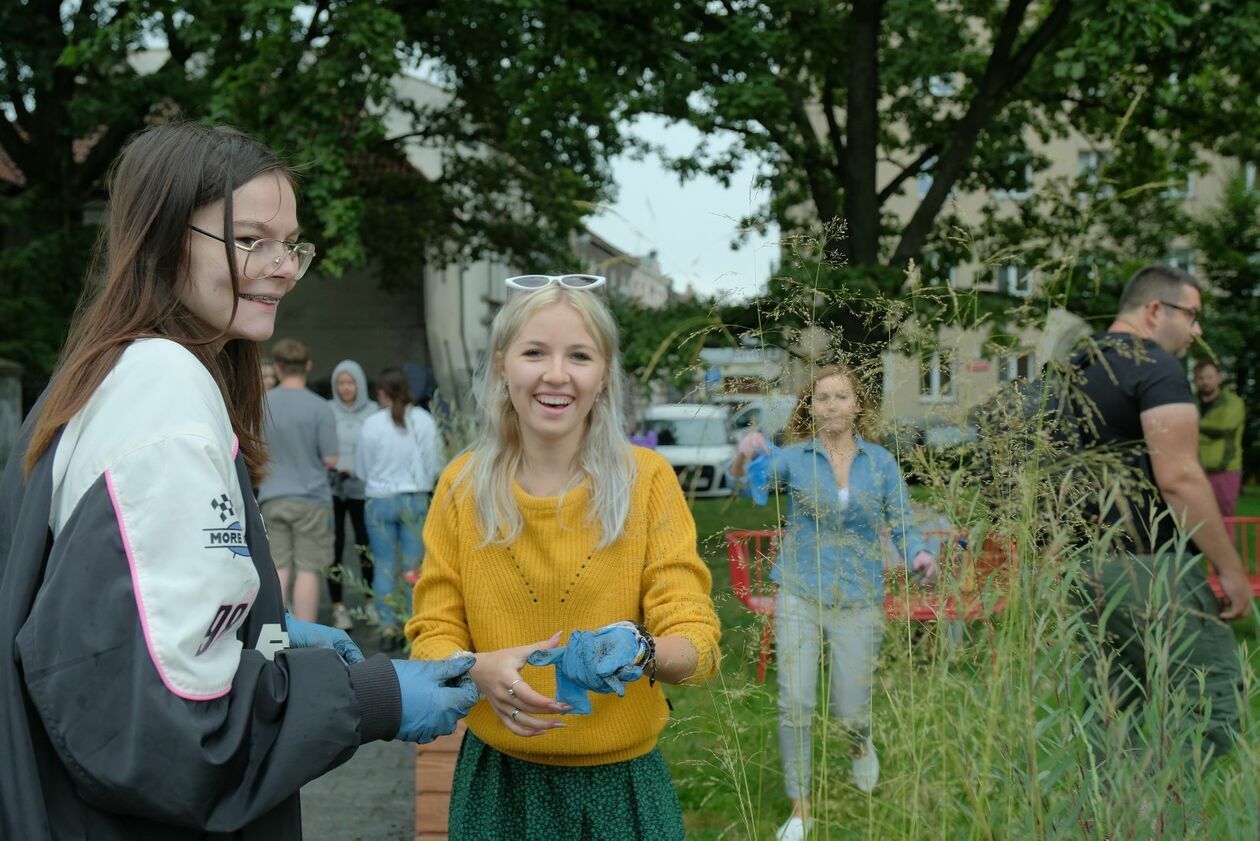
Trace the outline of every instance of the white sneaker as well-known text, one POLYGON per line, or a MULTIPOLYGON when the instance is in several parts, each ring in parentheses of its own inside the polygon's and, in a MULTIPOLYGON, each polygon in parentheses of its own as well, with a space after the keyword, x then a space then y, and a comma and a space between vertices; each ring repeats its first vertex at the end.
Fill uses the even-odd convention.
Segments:
POLYGON ((365 614, 367 623, 372 626, 380 626, 380 618, 376 606, 374 602, 368 602, 365 608, 365 614))
POLYGON ((353 629, 353 623, 348 610, 344 604, 333 605, 332 616, 332 623, 335 628, 345 631, 349 631, 353 629))
POLYGON ((807 832, 812 821, 806 821, 799 816, 794 815, 787 820, 777 831, 775 835, 775 841, 804 841, 807 832))
POLYGON ((880 766, 872 740, 868 737, 865 742, 865 750, 862 755, 852 757, 852 771, 854 783, 858 789, 865 793, 870 793, 878 783, 880 766))

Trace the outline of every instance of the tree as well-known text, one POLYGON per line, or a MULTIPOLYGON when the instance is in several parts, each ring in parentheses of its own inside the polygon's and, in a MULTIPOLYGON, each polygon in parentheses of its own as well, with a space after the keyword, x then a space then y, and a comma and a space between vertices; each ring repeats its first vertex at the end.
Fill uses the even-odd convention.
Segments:
MULTIPOLYGON (((1238 152, 1260 128, 1255 68, 1260 41, 1260 2, 1230 0, 1077 0, 935 3, 912 0, 858 0, 843 4, 806 0, 721 0, 686 4, 649 3, 623 37, 640 37, 659 48, 638 89, 626 96, 631 112, 652 112, 690 123, 705 135, 705 145, 672 164, 683 178, 699 172, 727 177, 740 157, 756 154, 767 169, 773 199, 748 225, 776 222, 789 234, 823 225, 830 228, 819 262, 795 279, 850 293, 843 303, 817 315, 840 329, 849 347, 883 347, 897 325, 886 319, 864 321, 852 298, 900 298, 909 261, 923 262, 925 252, 959 250, 951 233, 962 224, 950 211, 950 193, 1015 188, 1048 165, 1028 144, 1077 132, 1101 144, 1114 139, 1109 162, 1070 189, 1114 192, 1113 213, 1124 219, 1145 193, 1128 194, 1133 183, 1167 185, 1192 169, 1201 151, 1238 152), (922 175, 932 181, 907 217, 892 218, 889 205, 922 175), (708 143, 720 133, 736 138, 731 147, 715 155, 708 143), (880 179, 881 164, 892 172, 880 179)), ((1035 197, 1024 203, 1013 225, 992 205, 977 230, 964 232, 988 256, 1021 241, 1000 240, 991 229, 1019 235, 1063 207, 1035 197)))
POLYGON ((303 6, 292 2, 222 3, 215 0, 84 0, 78 3, 30 1, 0 4, 0 144, 16 172, 0 194, 0 325, 0 353, 25 364, 32 384, 51 368, 82 284, 89 249, 95 237, 105 171, 130 135, 148 124, 176 117, 233 124, 263 138, 290 160, 303 165, 304 227, 318 246, 320 271, 333 274, 372 261, 387 284, 418 283, 423 262, 493 252, 544 267, 558 264, 568 251, 568 236, 591 205, 606 194, 609 182, 605 161, 621 142, 615 131, 600 139, 587 132, 601 118, 574 103, 583 86, 576 68, 536 74, 503 57, 560 56, 530 42, 527 21, 512 4, 487 5, 392 0, 322 0, 303 6), (409 67, 423 67, 450 87, 436 102, 417 103, 404 97, 393 82, 409 67), (425 175, 408 165, 406 152, 413 144, 441 150, 441 171, 425 175), (386 123, 385 113, 408 115, 401 128, 386 123))
POLYGON ((1260 348, 1254 340, 1256 325, 1260 323, 1260 191, 1249 189, 1240 173, 1229 182, 1218 206, 1210 210, 1195 226, 1196 243, 1203 260, 1202 273, 1210 285, 1205 311, 1204 338, 1211 351, 1230 376, 1234 387, 1248 409, 1244 438, 1244 472, 1253 476, 1260 468, 1260 374, 1260 348))

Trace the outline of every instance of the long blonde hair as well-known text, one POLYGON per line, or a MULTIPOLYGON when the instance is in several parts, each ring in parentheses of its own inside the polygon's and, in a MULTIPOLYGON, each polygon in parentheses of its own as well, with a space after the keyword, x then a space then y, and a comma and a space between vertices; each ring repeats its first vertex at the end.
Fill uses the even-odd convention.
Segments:
POLYGON ((513 407, 503 375, 504 356, 509 345, 532 316, 553 303, 564 303, 577 311, 606 361, 605 383, 588 416, 585 437, 578 456, 580 474, 565 489, 565 493, 585 480, 590 481, 591 499, 590 521, 598 522, 601 536, 595 548, 602 548, 616 541, 623 533, 630 506, 630 490, 637 471, 623 423, 624 376, 619 361, 619 340, 616 322, 602 298, 591 291, 571 291, 557 284, 537 291, 512 296, 495 317, 490 329, 489 350, 474 383, 478 419, 476 437, 467 450, 473 454, 454 481, 455 489, 467 485, 473 494, 483 543, 510 544, 520 535, 525 523, 512 491, 512 482, 522 462, 522 440, 517 413, 513 407))

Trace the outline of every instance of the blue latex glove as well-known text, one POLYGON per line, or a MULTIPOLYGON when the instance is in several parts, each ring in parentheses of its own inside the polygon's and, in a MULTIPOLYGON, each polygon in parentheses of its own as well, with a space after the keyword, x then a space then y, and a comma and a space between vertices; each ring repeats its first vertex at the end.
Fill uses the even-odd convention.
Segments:
POLYGON ((326 626, 297 620, 286 613, 285 620, 290 648, 325 648, 335 650, 346 664, 360 663, 365 659, 360 649, 344 631, 326 626))
POLYGON ((640 678, 643 673, 643 667, 634 663, 642 651, 638 636, 630 627, 618 623, 593 631, 574 631, 569 638, 567 646, 533 652, 528 659, 529 663, 536 666, 556 665, 557 700, 570 704, 574 713, 589 714, 592 708, 588 695, 589 691, 605 694, 612 692, 624 697, 624 685, 640 678))
POLYGON ((759 450, 755 456, 749 461, 746 470, 747 487, 746 492, 755 504, 764 505, 768 503, 770 490, 774 484, 774 477, 771 472, 771 468, 774 458, 781 452, 780 448, 770 442, 766 442, 767 450, 759 450))
POLYGON ((459 719, 465 717, 480 695, 468 672, 476 660, 473 656, 465 655, 441 660, 391 660, 399 682, 402 700, 401 725, 396 738, 400 740, 423 743, 454 732, 459 719))

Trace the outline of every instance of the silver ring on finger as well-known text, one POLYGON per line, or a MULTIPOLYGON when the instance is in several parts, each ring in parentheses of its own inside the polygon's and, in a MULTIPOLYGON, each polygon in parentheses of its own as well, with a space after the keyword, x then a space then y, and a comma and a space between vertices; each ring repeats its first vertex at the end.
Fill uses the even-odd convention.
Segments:
POLYGON ((516 694, 514 690, 514 686, 518 683, 522 682, 524 679, 518 678, 512 682, 509 686, 507 690, 507 694, 511 697, 515 698, 516 694))
POLYGON ((513 722, 516 722, 517 716, 521 713, 521 709, 513 708, 513 711, 510 716, 513 722))

